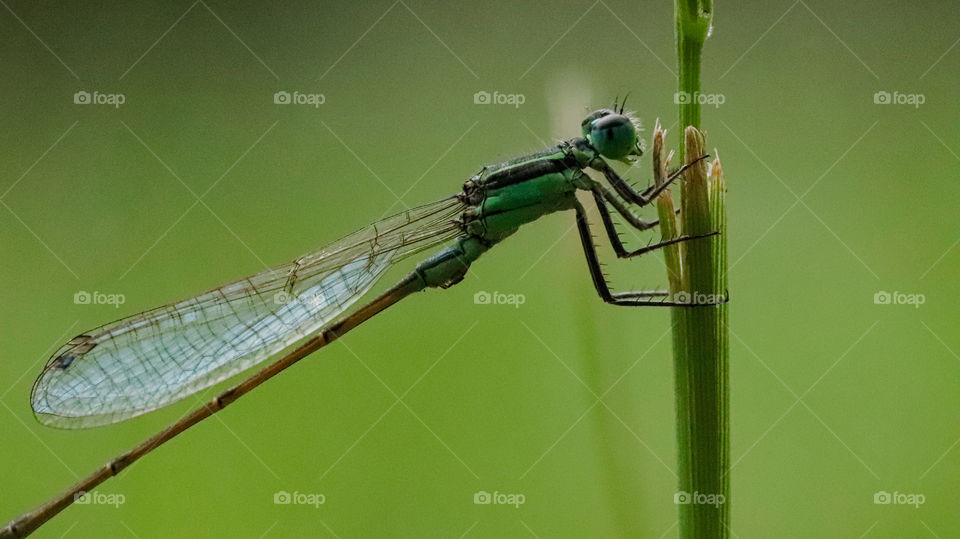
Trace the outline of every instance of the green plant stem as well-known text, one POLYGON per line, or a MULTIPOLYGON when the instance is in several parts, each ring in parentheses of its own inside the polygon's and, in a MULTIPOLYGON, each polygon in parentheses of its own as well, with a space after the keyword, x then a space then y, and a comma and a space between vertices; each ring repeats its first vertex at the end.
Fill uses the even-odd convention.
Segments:
MULTIPOLYGON (((672 308, 677 424, 679 492, 686 493, 692 503, 678 504, 680 536, 684 538, 726 538, 729 532, 729 407, 728 384, 729 356, 727 329, 728 306, 672 308)), ((681 216, 678 223, 673 215, 673 203, 668 194, 657 203, 665 237, 681 234, 694 235, 720 230, 721 236, 683 243, 666 255, 671 291, 675 296, 683 291, 694 302, 711 302, 724 295, 726 290, 726 242, 724 194, 725 184, 720 163, 717 159, 708 166, 702 162, 688 170, 681 182, 681 216)), ((700 108, 696 98, 700 90, 700 71, 703 45, 710 31, 712 8, 710 0, 675 0, 678 59, 678 96, 681 136, 682 159, 689 163, 705 153, 705 140, 700 127, 700 108)))
MULTIPOLYGON (((729 412, 728 383, 729 357, 726 335, 727 305, 713 307, 675 308, 674 344, 677 421, 679 491, 706 496, 707 503, 694 499, 695 504, 679 505, 681 538, 708 538, 727 537, 729 516, 729 484, 727 474, 729 463, 729 412)), ((723 200, 724 181, 718 160, 710 164, 709 177, 705 166, 691 168, 681 187, 682 232, 691 235, 718 230, 722 234, 709 240, 693 241, 686 245, 681 262, 684 290, 695 303, 712 302, 725 295, 725 222, 723 200)), ((685 152, 691 159, 704 153, 704 139, 701 132, 689 126, 685 131, 685 152)))
POLYGON ((696 94, 700 88, 700 75, 702 51, 703 45, 709 33, 712 9, 711 0, 675 0, 676 31, 678 52, 678 90, 687 98, 679 104, 680 127, 692 126, 700 128, 700 107, 696 99, 696 94))

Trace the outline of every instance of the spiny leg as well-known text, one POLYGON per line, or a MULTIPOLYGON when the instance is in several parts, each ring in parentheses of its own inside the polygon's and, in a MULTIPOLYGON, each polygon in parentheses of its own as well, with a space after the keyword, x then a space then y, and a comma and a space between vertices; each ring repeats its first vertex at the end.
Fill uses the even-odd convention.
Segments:
POLYGON ((608 233, 611 237, 616 234, 609 211, 604 202, 605 199, 624 219, 629 224, 638 230, 644 231, 659 225, 659 220, 649 221, 645 221, 641 218, 633 213, 616 195, 599 183, 593 182, 591 189, 598 208, 600 208, 601 216, 605 227, 608 233))
POLYGON ((660 185, 652 186, 641 192, 637 191, 624 180, 600 157, 595 158, 590 164, 590 167, 602 172, 616 192, 627 201, 642 207, 648 204, 653 200, 674 181, 688 168, 710 156, 708 155, 703 155, 690 163, 686 164, 668 178, 660 185))
MULTIPOLYGON (((633 213, 615 194, 598 182, 591 181, 590 188, 599 207, 602 206, 602 200, 606 200, 625 220, 629 224, 635 228, 642 231, 655 227, 659 224, 659 220, 645 221, 640 217, 633 213)), ((675 215, 680 213, 679 207, 674 210, 675 215)))
MULTIPOLYGON (((606 206, 605 202, 600 194, 595 191, 593 193, 594 199, 600 214, 602 223, 613 248, 618 258, 625 258, 627 255, 627 251, 624 246, 622 241, 613 221, 609 211, 606 206)), ((658 223, 658 220, 653 223, 649 223, 649 228, 658 223)), ((645 228, 636 227, 643 231, 645 228)))
MULTIPOLYGON (((607 207, 604 200, 598 192, 594 191, 593 195, 598 208, 605 231, 618 258, 630 258, 644 254, 662 247, 688 240, 703 238, 719 234, 716 231, 699 235, 683 235, 643 247, 630 252, 624 246, 607 207)), ((641 229, 653 227, 657 222, 655 222, 641 229)))
MULTIPOLYGON (((683 171, 681 166, 681 168, 674 168, 669 171, 668 177, 668 181, 672 181, 675 177, 683 171)), ((656 184, 652 184, 642 191, 641 194, 644 198, 649 198, 651 193, 657 186, 656 184)), ((709 156, 704 156, 705 158, 709 156)))
MULTIPOLYGON (((690 307, 699 305, 688 303, 684 303, 655 299, 669 296, 669 292, 664 290, 619 292, 615 293, 610 291, 602 271, 584 207, 578 202, 575 206, 577 225, 586 260, 595 289, 602 300, 613 305, 628 306, 669 306, 690 307)), ((677 238, 672 243, 694 238, 677 238)), ((660 244, 650 246, 650 250, 664 246, 660 244)))

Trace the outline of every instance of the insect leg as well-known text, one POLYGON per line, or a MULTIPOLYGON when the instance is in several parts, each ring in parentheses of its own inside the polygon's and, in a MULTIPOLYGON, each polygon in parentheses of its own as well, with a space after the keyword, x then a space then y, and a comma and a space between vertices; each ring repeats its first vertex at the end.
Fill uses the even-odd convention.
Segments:
MULTIPOLYGON (((577 224, 578 230, 588 267, 595 289, 602 300, 607 303, 623 306, 668 306, 689 307, 702 306, 698 304, 677 302, 656 298, 666 298, 671 294, 665 290, 636 291, 622 292, 611 292, 607 283, 601 267, 587 219, 585 208, 578 202, 575 206, 577 224)), ((695 238, 691 237, 681 237, 669 241, 649 246, 644 252, 648 252, 663 246, 695 238)))
POLYGON ((590 167, 600 172, 602 172, 616 192, 627 201, 640 206, 644 206, 648 204, 653 200, 685 171, 689 167, 710 156, 704 155, 685 165, 669 177, 660 185, 649 188, 641 192, 636 190, 624 180, 601 158, 597 157, 590 163, 590 167))
MULTIPOLYGON (((610 213, 600 193, 594 191, 594 197, 605 229, 615 252, 618 258, 630 258, 644 254, 662 247, 688 240, 703 238, 718 234, 718 232, 712 232, 695 236, 683 235, 656 243, 630 252, 625 248, 612 220, 610 213)), ((625 208, 621 212, 617 205, 620 201, 616 201, 615 208, 630 222, 630 217, 637 218, 625 208)), ((659 222, 647 223, 640 221, 643 226, 638 226, 633 221, 631 224, 641 230, 654 226, 659 222)), ((610 197, 615 201, 615 197, 610 192, 610 197)))
POLYGON ((609 203, 631 226, 642 231, 655 227, 659 224, 658 220, 648 222, 636 215, 616 197, 616 195, 600 184, 594 182, 591 187, 592 192, 597 205, 600 210, 602 220, 612 241, 615 234, 614 225, 610 216, 610 213, 605 203, 609 203))

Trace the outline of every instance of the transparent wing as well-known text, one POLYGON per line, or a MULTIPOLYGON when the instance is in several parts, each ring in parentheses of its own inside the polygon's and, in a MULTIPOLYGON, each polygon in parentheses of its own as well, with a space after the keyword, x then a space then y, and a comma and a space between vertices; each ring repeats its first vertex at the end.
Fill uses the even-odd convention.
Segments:
POLYGON ((326 325, 368 291, 389 266, 410 255, 457 237, 460 228, 453 220, 464 208, 455 196, 395 214, 293 261, 211 290, 200 295, 116 321, 77 336, 55 352, 34 384, 30 401, 40 423, 67 428, 82 428, 117 422, 172 403, 252 367, 326 325))

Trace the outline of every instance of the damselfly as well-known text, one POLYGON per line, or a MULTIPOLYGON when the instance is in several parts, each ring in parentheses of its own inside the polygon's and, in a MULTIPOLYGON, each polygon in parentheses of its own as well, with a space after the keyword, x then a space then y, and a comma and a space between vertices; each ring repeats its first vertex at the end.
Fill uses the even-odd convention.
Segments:
POLYGON ((618 258, 631 258, 671 244, 712 235, 678 236, 632 251, 626 249, 615 229, 610 207, 631 226, 646 231, 659 223, 642 219, 630 208, 648 205, 686 168, 706 157, 696 158, 665 180, 638 192, 613 170, 607 160, 633 163, 643 152, 637 119, 615 106, 590 113, 581 123, 582 136, 503 163, 484 167, 465 182, 459 194, 392 215, 293 261, 187 299, 122 319, 76 336, 55 352, 34 384, 30 399, 39 422, 63 428, 83 428, 118 422, 170 404, 251 368, 303 339, 298 348, 108 464, 55 499, 7 525, 0 536, 25 536, 72 502, 76 496, 112 476, 159 445, 222 408, 266 380, 410 294, 428 288, 447 288, 463 280, 472 262, 524 225, 553 212, 573 210, 593 285, 604 302, 624 306, 698 306, 686 301, 672 301, 667 290, 611 292, 601 269, 585 211, 575 195, 578 189, 593 194, 604 229, 618 258), (393 265, 440 244, 450 244, 422 262, 394 286, 350 314, 344 314, 393 265), (583 172, 587 167, 603 174, 613 191, 583 172))

